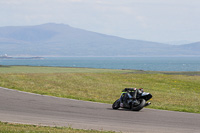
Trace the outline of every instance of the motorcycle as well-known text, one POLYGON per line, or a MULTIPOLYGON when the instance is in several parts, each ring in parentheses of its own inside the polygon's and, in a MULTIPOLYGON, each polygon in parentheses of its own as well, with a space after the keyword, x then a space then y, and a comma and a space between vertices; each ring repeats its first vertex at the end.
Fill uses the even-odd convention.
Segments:
MULTIPOLYGON (((146 92, 140 91, 139 95, 138 93, 135 101, 132 97, 129 92, 128 94, 127 92, 128 96, 126 103, 123 107, 124 108, 131 109, 129 110, 136 111, 141 111, 139 110, 144 109, 142 108, 148 106, 152 103, 150 102, 146 102, 152 98, 152 95, 151 94, 146 92)), ((115 109, 119 109, 120 107, 120 99, 118 99, 113 103, 112 108, 115 109)))

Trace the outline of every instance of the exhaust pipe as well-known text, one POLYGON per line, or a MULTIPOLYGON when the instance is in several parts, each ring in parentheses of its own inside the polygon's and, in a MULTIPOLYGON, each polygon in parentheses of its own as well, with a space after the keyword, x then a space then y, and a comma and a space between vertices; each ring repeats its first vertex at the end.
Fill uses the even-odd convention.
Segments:
POLYGON ((145 104, 145 107, 150 105, 152 103, 150 102, 149 102, 145 104))

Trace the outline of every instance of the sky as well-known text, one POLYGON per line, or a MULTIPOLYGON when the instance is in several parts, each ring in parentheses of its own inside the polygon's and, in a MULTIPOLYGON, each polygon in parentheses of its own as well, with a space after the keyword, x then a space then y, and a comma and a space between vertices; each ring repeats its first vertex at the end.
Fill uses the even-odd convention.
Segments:
POLYGON ((195 42, 200 41, 200 0, 0 0, 0 27, 7 26, 18 26, 37 25, 47 23, 58 23, 67 24, 73 27, 79 28, 104 34, 117 36, 129 39, 133 39, 150 41, 168 43, 177 43, 195 42))

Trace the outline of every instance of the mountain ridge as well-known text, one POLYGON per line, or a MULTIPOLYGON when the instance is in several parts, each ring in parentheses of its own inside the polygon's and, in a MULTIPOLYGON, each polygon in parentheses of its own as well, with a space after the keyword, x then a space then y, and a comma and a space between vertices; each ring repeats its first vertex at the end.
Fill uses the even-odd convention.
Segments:
POLYGON ((16 55, 49 56, 193 56, 200 55, 200 50, 199 43, 195 44, 189 44, 176 46, 167 44, 147 41, 130 39, 127 39, 120 37, 94 32, 72 27, 68 25, 64 24, 47 23, 39 25, 31 26, 12 26, 0 27, 0 54, 16 55))

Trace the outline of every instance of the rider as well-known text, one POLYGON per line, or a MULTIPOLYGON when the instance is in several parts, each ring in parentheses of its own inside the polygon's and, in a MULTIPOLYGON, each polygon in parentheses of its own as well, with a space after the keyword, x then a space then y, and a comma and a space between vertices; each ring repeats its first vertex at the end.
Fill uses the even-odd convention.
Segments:
POLYGON ((122 90, 122 94, 120 98, 120 107, 124 107, 124 106, 127 102, 128 97, 130 100, 132 98, 134 103, 137 103, 137 99, 136 98, 138 94, 142 93, 143 89, 144 88, 138 88, 140 89, 134 88, 124 88, 126 89, 122 90))

